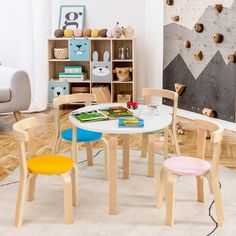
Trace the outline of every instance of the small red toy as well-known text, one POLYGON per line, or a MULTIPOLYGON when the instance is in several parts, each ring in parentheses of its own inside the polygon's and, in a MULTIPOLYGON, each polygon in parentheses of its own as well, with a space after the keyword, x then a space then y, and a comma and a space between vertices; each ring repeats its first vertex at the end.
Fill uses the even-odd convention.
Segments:
POLYGON ((136 109, 138 108, 138 103, 136 102, 127 102, 127 108, 131 109, 129 108, 136 109))

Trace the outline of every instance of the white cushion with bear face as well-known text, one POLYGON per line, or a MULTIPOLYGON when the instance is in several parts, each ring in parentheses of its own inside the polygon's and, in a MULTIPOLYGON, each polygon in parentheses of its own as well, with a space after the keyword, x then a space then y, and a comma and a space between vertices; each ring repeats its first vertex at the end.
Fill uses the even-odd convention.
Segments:
POLYGON ((0 85, 0 102, 6 102, 10 101, 11 97, 11 92, 9 88, 1 87, 0 85))

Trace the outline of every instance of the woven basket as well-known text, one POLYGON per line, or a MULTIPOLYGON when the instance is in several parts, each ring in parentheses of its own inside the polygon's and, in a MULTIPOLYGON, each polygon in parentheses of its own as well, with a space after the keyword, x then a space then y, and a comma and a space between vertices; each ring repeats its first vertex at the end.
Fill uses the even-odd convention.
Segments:
POLYGON ((66 48, 54 48, 54 56, 55 58, 60 60, 67 59, 68 57, 68 49, 66 48))
POLYGON ((130 67, 126 67, 118 68, 117 67, 115 68, 116 74, 118 81, 124 82, 129 81, 131 81, 130 71, 130 67))

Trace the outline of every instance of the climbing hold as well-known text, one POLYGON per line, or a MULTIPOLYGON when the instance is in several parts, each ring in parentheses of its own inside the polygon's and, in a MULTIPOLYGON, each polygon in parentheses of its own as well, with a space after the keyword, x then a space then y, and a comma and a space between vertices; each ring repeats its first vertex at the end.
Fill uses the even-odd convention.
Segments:
POLYGON ((166 0, 166 4, 169 5, 173 5, 174 4, 174 0, 166 0))
POLYGON ((222 34, 216 33, 213 38, 214 42, 219 43, 221 43, 223 41, 224 37, 222 34))
POLYGON ((173 16, 172 19, 173 21, 178 22, 180 19, 180 17, 178 16, 173 16))
POLYGON ((182 84, 178 83, 175 83, 175 91, 180 95, 184 94, 183 93, 186 88, 186 86, 182 84))
POLYGON ((236 56, 234 54, 230 54, 229 56, 228 54, 228 61, 229 63, 233 63, 236 62, 236 56))
POLYGON ((194 56, 195 56, 195 59, 199 61, 201 61, 203 59, 203 55, 202 51, 197 51, 194 56))
POLYGON ((194 28, 196 32, 200 33, 203 32, 204 28, 204 25, 200 23, 196 23, 194 28))
POLYGON ((219 13, 221 13, 223 9, 223 5, 221 4, 215 4, 215 5, 214 9, 219 13))
POLYGON ((183 44, 185 48, 190 48, 191 46, 191 42, 187 40, 186 41, 185 40, 183 44))
POLYGON ((216 111, 213 110, 209 108, 205 108, 202 110, 202 114, 212 118, 215 118, 217 114, 216 111))

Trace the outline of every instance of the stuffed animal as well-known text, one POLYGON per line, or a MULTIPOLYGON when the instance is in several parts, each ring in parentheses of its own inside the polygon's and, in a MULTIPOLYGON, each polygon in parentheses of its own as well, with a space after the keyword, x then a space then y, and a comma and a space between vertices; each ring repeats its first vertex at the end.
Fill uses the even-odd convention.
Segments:
POLYGON ((79 38, 83 36, 83 30, 81 29, 75 29, 73 35, 75 36, 73 37, 79 38))
POLYGON ((121 38, 121 37, 123 34, 123 27, 119 27, 119 22, 117 22, 117 24, 113 29, 108 31, 107 33, 107 37, 112 38, 121 38))
POLYGON ((91 65, 92 69, 92 81, 95 82, 110 82, 111 80, 111 63, 109 60, 109 58, 110 56, 108 51, 105 51, 103 57, 103 61, 98 61, 98 53, 99 52, 95 51, 93 53, 93 60, 91 65))
POLYGON ((83 37, 90 37, 91 35, 91 29, 84 29, 83 32, 83 37))
POLYGON ((103 38, 107 37, 107 29, 101 29, 100 31, 99 29, 98 36, 103 38))
POLYGON ((87 38, 81 39, 76 39, 72 38, 74 39, 70 39, 70 50, 69 57, 71 61, 89 61, 90 59, 90 47, 89 40, 87 38))
POLYGON ((69 86, 67 81, 66 80, 62 81, 56 81, 52 79, 49 82, 49 102, 52 102, 54 98, 65 95, 68 95, 69 93, 69 86))
POLYGON ((130 26, 126 27, 128 28, 124 28, 123 33, 125 38, 133 38, 134 34, 134 29, 130 26))
POLYGON ((65 29, 64 32, 64 36, 68 38, 74 37, 73 36, 74 33, 73 30, 68 28, 69 29, 65 29))
POLYGON ((99 29, 92 29, 91 33, 91 37, 96 38, 99 36, 99 29))
POLYGON ((64 31, 61 29, 56 29, 54 32, 54 36, 57 38, 65 37, 64 36, 64 31))

